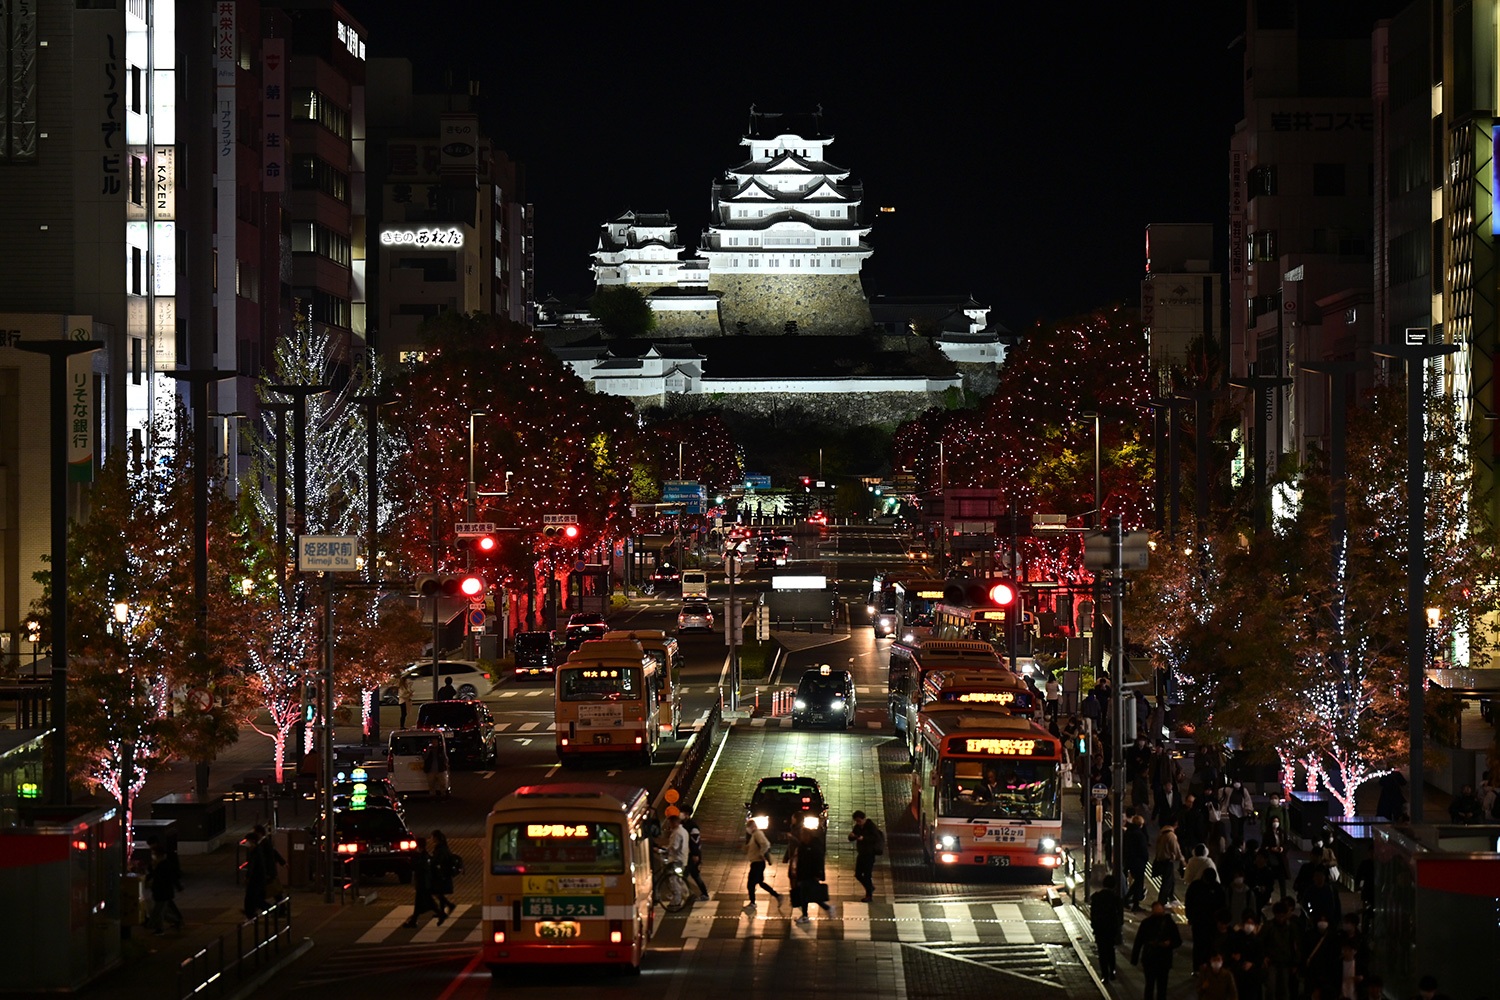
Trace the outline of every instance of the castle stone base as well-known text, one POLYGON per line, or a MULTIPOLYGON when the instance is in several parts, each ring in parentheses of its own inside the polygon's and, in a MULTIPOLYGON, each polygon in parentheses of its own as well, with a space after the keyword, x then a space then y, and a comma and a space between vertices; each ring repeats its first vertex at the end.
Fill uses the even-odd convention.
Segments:
POLYGON ((781 273, 761 274, 710 274, 709 290, 721 293, 720 316, 725 334, 785 335, 788 322, 795 322, 799 335, 855 335, 872 326, 871 313, 858 275, 798 275, 781 273))

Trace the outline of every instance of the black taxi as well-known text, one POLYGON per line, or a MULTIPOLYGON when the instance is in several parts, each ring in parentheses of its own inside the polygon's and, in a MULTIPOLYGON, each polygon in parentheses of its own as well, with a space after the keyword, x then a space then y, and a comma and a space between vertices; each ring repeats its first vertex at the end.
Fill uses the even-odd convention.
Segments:
POLYGON ((783 771, 780 775, 760 779, 750 801, 746 803, 747 818, 766 834, 773 844, 782 843, 792 837, 798 837, 803 829, 811 830, 817 840, 826 842, 828 807, 819 784, 815 779, 790 771, 783 771))

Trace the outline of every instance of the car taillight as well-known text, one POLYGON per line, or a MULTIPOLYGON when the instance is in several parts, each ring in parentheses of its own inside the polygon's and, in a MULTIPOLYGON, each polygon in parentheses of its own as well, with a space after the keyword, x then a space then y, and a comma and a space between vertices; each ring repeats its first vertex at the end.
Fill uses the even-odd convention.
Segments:
POLYGON ((416 850, 418 845, 416 839, 400 840, 397 845, 399 850, 416 850))
POLYGON ((337 845, 336 851, 340 854, 354 854, 358 852, 360 846, 356 843, 341 843, 337 845))
POLYGON ((484 679, 489 680, 491 675, 489 673, 485 673, 482 675, 484 679))
POLYGON ((560 743, 563 747, 569 745, 569 739, 565 737, 560 739, 560 743))
POLYGON ((622 943, 623 939, 623 922, 619 920, 612 920, 610 923, 610 942, 616 944, 622 943))
POLYGON ((498 944, 504 944, 506 939, 506 933, 502 930, 496 930, 493 934, 493 943, 498 944))
POLYGON ((641 744, 643 741, 643 737, 639 736, 636 736, 634 742, 637 744, 641 744))

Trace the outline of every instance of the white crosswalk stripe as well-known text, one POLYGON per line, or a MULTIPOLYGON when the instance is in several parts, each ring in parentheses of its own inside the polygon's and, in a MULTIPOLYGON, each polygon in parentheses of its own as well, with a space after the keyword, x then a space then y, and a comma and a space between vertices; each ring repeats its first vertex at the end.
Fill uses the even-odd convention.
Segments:
POLYGON ((1013 943, 1034 943, 1034 937, 1023 916, 1020 905, 1016 903, 996 903, 994 909, 996 918, 1002 921, 1006 940, 1013 943))
POLYGON ((423 917, 427 920, 411 937, 412 943, 425 943, 439 941, 449 929, 447 925, 451 923, 455 925, 462 917, 465 911, 473 908, 468 904, 460 904, 444 921, 442 925, 438 924, 435 919, 423 917))

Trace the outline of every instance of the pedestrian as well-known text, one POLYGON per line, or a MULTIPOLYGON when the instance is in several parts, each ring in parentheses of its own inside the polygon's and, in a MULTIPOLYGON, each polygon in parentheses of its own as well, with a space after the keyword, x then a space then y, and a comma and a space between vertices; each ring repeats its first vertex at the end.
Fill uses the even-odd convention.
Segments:
POLYGON ((855 811, 852 815, 853 827, 848 834, 848 839, 856 844, 855 878, 865 888, 865 894, 860 902, 869 903, 873 901, 873 871, 876 858, 884 853, 884 834, 866 815, 863 811, 855 811))
POLYGON ((1245 840, 1245 819, 1254 817, 1255 811, 1252 798, 1249 792, 1237 779, 1230 787, 1225 790, 1223 812, 1228 816, 1230 827, 1230 840, 1236 842, 1245 840))
POLYGON ((1434 976, 1428 974, 1421 977, 1418 984, 1418 997, 1422 1000, 1448 1000, 1447 994, 1439 993, 1438 982, 1434 976))
POLYGON ((434 830, 432 835, 433 847, 431 862, 431 891, 438 909, 443 914, 451 913, 457 906, 447 897, 454 892, 454 879, 458 870, 458 857, 451 851, 445 833, 440 830, 434 830))
POLYGON ((1327 919, 1319 916, 1313 928, 1304 939, 1303 951, 1302 984, 1309 997, 1316 991, 1321 997, 1330 999, 1339 997, 1339 988, 1342 975, 1342 957, 1338 932, 1327 919))
POLYGON ((1153 902, 1150 915, 1143 920, 1138 929, 1132 950, 1131 964, 1141 966, 1145 976, 1144 1000, 1158 1000, 1166 1000, 1168 978, 1172 963, 1173 953, 1183 942, 1175 921, 1167 912, 1162 899, 1153 902))
POLYGON ((1287 897, 1287 883, 1289 876, 1289 858, 1288 851, 1290 844, 1283 817, 1273 811, 1268 811, 1269 822, 1265 832, 1262 850, 1270 870, 1269 876, 1277 885, 1280 899, 1287 897))
POLYGON ((1157 900, 1165 906, 1171 903, 1174 899, 1175 888, 1178 866, 1183 863, 1183 857, 1179 843, 1175 835, 1175 827, 1170 821, 1162 826, 1155 843, 1153 857, 1153 872, 1160 882, 1157 900))
POLYGON ((243 867, 245 882, 243 913, 247 919, 253 919, 266 909, 266 893, 267 880, 265 873, 265 857, 259 847, 261 826, 257 826, 248 833, 242 842, 245 852, 245 860, 243 867))
POLYGON ((665 861, 667 865, 686 869, 690 850, 690 835, 683 825, 681 814, 675 812, 668 815, 664 831, 666 854, 665 861))
POLYGON ((1194 846, 1192 855, 1186 862, 1184 878, 1184 884, 1188 889, 1206 872, 1213 871, 1217 877, 1218 871, 1214 861, 1209 857, 1207 846, 1202 843, 1198 843, 1194 846))
POLYGON ((1169 779, 1156 794, 1156 802, 1153 817, 1160 826, 1170 825, 1176 826, 1182 815, 1182 801, 1175 780, 1169 779))
POLYGON ((444 736, 439 734, 430 741, 423 754, 423 769, 427 778, 429 794, 435 798, 449 790, 449 760, 444 736))
POLYGON ((1218 880, 1217 871, 1208 870, 1190 886, 1185 893, 1184 912, 1192 933, 1192 967, 1199 970, 1208 959, 1215 944, 1218 920, 1227 903, 1226 895, 1218 880))
POLYGON ((1145 736, 1139 734, 1132 745, 1125 750, 1124 761, 1130 787, 1131 805, 1138 810, 1148 807, 1149 785, 1149 773, 1152 756, 1152 752, 1145 736))
POLYGON ((397 694, 399 706, 399 723, 398 728, 403 729, 407 727, 408 714, 413 701, 414 695, 411 678, 404 674, 399 678, 397 694))
POLYGON ((1327 872, 1321 865, 1309 862, 1312 872, 1310 881, 1299 896, 1299 901, 1308 918, 1315 921, 1337 922, 1342 915, 1339 894, 1329 881, 1327 872))
POLYGON ((1099 957, 1101 978, 1106 982, 1114 980, 1117 974, 1116 959, 1116 949, 1121 942, 1124 919, 1124 904, 1114 886, 1114 878, 1106 876, 1103 886, 1090 897, 1090 921, 1099 957))
POLYGON ((1048 721, 1055 724, 1057 720, 1061 702, 1062 687, 1057 677, 1053 673, 1049 673, 1045 685, 1045 695, 1046 717, 1048 721))
POLYGON ((799 833, 798 839, 794 841, 789 867, 793 888, 792 904, 802 909, 796 923, 806 923, 810 921, 809 912, 811 905, 815 904, 822 908, 831 918, 835 911, 828 901, 828 888, 825 882, 825 854, 822 846, 810 830, 804 828, 799 833))
POLYGON ((1472 785, 1467 783, 1462 786, 1460 794, 1452 799, 1449 811, 1453 822, 1457 824, 1469 825, 1479 822, 1484 814, 1481 801, 1475 793, 1472 785))
POLYGON ((783 897, 764 880, 767 865, 770 861, 771 845, 766 835, 755 823, 753 819, 747 819, 745 826, 747 839, 744 851, 749 864, 747 883, 749 898, 747 908, 752 909, 756 907, 755 893, 757 888, 762 888, 779 903, 783 897))
POLYGON ((1238 1000, 1238 993, 1235 979, 1231 971, 1225 968, 1223 955, 1215 950, 1197 974, 1196 983, 1198 1000, 1238 1000))
POLYGON ((1481 809, 1481 815, 1488 818, 1493 816, 1497 798, 1497 789, 1495 783, 1491 780, 1491 771, 1484 771, 1478 795, 1480 799, 1481 809))
POLYGON ((1123 832, 1123 866, 1130 879, 1126 897, 1131 912, 1139 912, 1146 890, 1146 869, 1151 856, 1151 847, 1143 816, 1138 813, 1131 817, 1123 832))
POLYGON ((433 876, 432 857, 428 852, 426 840, 419 841, 418 852, 413 861, 412 880, 414 888, 414 907, 412 915, 403 923, 403 927, 416 927, 418 918, 425 913, 430 912, 436 914, 436 924, 441 925, 446 918, 446 912, 439 907, 433 896, 433 876))
POLYGON ((1243 923, 1237 926, 1226 949, 1226 965, 1234 975, 1239 1000, 1262 1000, 1267 960, 1259 935, 1261 922, 1259 913, 1250 913, 1245 916, 1243 923))
POLYGON ((153 905, 146 925, 158 936, 164 934, 163 925, 169 919, 175 931, 182 931, 183 917, 175 901, 175 894, 182 889, 180 862, 175 851, 169 851, 165 843, 157 842, 151 847, 151 871, 148 877, 153 905))
POLYGON ((1188 791, 1183 797, 1182 808, 1178 825, 1179 843, 1195 845, 1204 844, 1205 854, 1212 855, 1212 829, 1206 802, 1207 796, 1199 797, 1188 791))
POLYGON ((273 836, 263 824, 256 824, 255 831, 258 836, 257 849, 261 856, 260 872, 263 883, 263 897, 267 903, 277 903, 285 897, 279 874, 281 868, 286 865, 286 860, 276 848, 273 836))
POLYGON ((1377 805, 1377 814, 1393 822, 1400 822, 1407 812, 1404 789, 1408 780, 1399 772, 1390 772, 1379 779, 1380 792, 1377 805))
POLYGON ((445 701, 448 700, 457 700, 458 696, 454 686, 452 676, 444 677, 444 683, 439 689, 437 693, 437 700, 445 701))
POLYGON ((682 816, 681 825, 688 833, 688 858, 684 870, 685 876, 697 885, 699 892, 699 901, 709 901, 710 897, 705 883, 701 876, 702 848, 701 830, 697 821, 692 818, 692 806, 685 804, 680 807, 682 816))
POLYGON ((1301 965, 1301 948, 1302 934, 1292 919, 1295 909, 1288 899, 1282 898, 1273 905, 1271 922, 1265 927, 1263 944, 1269 983, 1269 1000, 1292 1000, 1299 995, 1297 973, 1301 965))

